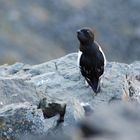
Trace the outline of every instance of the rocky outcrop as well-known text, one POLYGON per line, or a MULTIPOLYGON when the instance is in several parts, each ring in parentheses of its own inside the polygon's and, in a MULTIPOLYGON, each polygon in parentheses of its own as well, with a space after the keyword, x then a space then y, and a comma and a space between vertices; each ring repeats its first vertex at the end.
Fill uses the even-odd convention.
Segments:
MULTIPOLYGON (((100 106, 104 105, 113 104, 117 104, 123 101, 130 101, 139 102, 140 84, 140 62, 135 62, 129 65, 127 64, 112 62, 108 62, 106 67, 105 72, 102 78, 101 88, 101 92, 95 95, 91 88, 86 86, 84 79, 81 75, 78 68, 76 63, 77 57, 77 53, 73 53, 58 59, 54 60, 41 64, 32 66, 20 63, 15 64, 10 66, 6 65, 0 66, 0 118, 3 117, 0 120, 0 134, 1 136, 5 135, 10 138, 19 134, 25 129, 25 132, 34 133, 37 134, 41 132, 51 134, 55 132, 58 133, 58 129, 67 134, 68 131, 71 131, 69 126, 73 126, 77 121, 81 120, 84 116, 84 110, 83 105, 87 104, 91 107, 93 112, 96 112, 100 106), (58 118, 54 116, 60 113, 62 109, 55 110, 54 105, 62 105, 60 100, 66 104, 66 108, 65 112, 64 121, 61 125, 61 129, 56 128, 58 122, 58 118), (53 107, 56 113, 53 112, 52 118, 49 117, 45 119, 43 116, 42 107, 37 108, 39 101, 46 97, 46 104, 44 109, 48 114, 48 107, 53 107), (19 126, 15 125, 19 119, 20 130, 19 126), (28 128, 24 122, 29 122, 28 128), (25 102, 27 102, 31 105, 26 104, 25 106, 25 102), (15 117, 16 113, 19 117, 15 117), (12 133, 14 129, 16 133, 12 133), (8 127, 11 128, 9 131, 8 127)), ((52 110, 49 110, 49 114, 52 110)))
POLYGON ((122 97, 129 98, 129 96, 139 96, 139 86, 137 86, 139 83, 139 73, 140 63, 138 62, 129 65, 127 64, 112 62, 108 62, 105 71, 103 78, 102 76, 101 92, 95 96, 91 88, 85 85, 84 79, 81 75, 76 63, 77 58, 77 54, 73 53, 63 57, 59 59, 54 60, 41 64, 32 66, 20 63, 15 64, 10 66, 6 65, 1 66, 0 69, 1 73, 0 74, 0 78, 1 86, 0 90, 1 96, 0 100, 1 104, 5 105, 10 103, 23 102, 27 101, 37 105, 38 101, 44 97, 49 96, 53 98, 57 98, 65 100, 69 100, 71 98, 75 98, 82 102, 87 102, 91 104, 95 107, 99 104, 104 104, 118 100, 120 100, 122 97))
POLYGON ((79 127, 78 131, 79 129, 82 133, 80 134, 82 134, 79 139, 83 139, 83 137, 89 139, 87 138, 92 138, 96 140, 100 139, 107 140, 133 140, 139 140, 139 133, 138 133, 140 130, 139 126, 140 124, 140 108, 139 104, 134 104, 124 103, 126 104, 120 103, 119 105, 107 106, 103 106, 96 111, 92 116, 85 119, 78 124, 79 127))
POLYGON ((45 121, 42 113, 41 110, 38 110, 34 107, 29 104, 25 103, 21 103, 17 104, 13 104, 6 106, 1 109, 0 110, 0 139, 5 139, 3 140, 10 139, 14 139, 15 137, 18 138, 18 137, 30 134, 34 135, 35 133, 36 135, 38 134, 40 135, 44 133, 45 123, 45 121))

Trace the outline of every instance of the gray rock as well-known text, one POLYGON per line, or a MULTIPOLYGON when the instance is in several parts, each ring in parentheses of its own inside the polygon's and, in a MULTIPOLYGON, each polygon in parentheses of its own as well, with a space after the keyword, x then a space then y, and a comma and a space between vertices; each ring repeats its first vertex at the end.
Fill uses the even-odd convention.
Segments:
POLYGON ((59 123, 57 120, 58 123, 54 123, 56 122, 56 120, 55 118, 53 124, 57 124, 56 125, 48 130, 48 135, 52 135, 50 136, 57 135, 59 136, 64 135, 69 136, 73 133, 74 129, 74 128, 76 124, 77 123, 84 118, 85 114, 85 112, 82 106, 81 106, 79 101, 74 99, 71 99, 71 100, 67 102, 67 104, 64 118, 64 122, 59 123))
MULTIPOLYGON (((89 139, 87 138, 97 139, 95 138, 106 140, 113 140, 111 139, 118 140, 130 140, 134 139, 135 140, 139 140, 139 135, 140 129, 139 124, 140 126, 140 108, 139 104, 133 104, 125 103, 127 104, 123 104, 108 106, 103 106, 97 110, 95 112, 91 117, 86 118, 79 123, 78 122, 78 127, 81 131, 81 137, 78 139, 89 139)), ((77 135, 77 131, 75 131, 75 135, 77 135)))
POLYGON ((75 122, 79 122, 78 121, 83 119, 85 114, 84 108, 83 108, 78 100, 72 99, 68 102, 67 101, 66 111, 64 119, 64 126, 70 126, 71 127, 75 124, 77 123, 75 122))
MULTIPOLYGON (((77 60, 77 53, 72 53, 61 58, 54 60, 41 64, 32 66, 20 63, 17 63, 13 65, 4 65, 0 67, 0 127, 1 127, 0 131, 2 136, 10 137, 18 135, 24 130, 25 134, 28 133, 37 133, 35 134, 46 132, 47 135, 68 134, 68 133, 72 135, 73 131, 72 127, 77 123, 77 121, 81 120, 85 114, 84 108, 80 105, 88 104, 95 113, 101 106, 108 105, 119 104, 123 101, 133 101, 136 103, 140 103, 140 62, 135 62, 129 65, 127 64, 112 62, 108 62, 106 67, 105 72, 102 78, 101 87, 101 92, 95 95, 93 91, 90 87, 85 85, 85 81, 80 73, 79 69, 76 64, 77 60), (51 103, 56 105, 56 101, 63 101, 67 104, 66 111, 64 118, 64 123, 60 123, 59 126, 57 122, 58 117, 56 116, 52 118, 44 120, 43 113, 41 110, 37 110, 37 106, 42 98, 52 98, 51 103), (21 125, 22 121, 19 120, 23 120, 29 120, 30 124, 21 125), (23 102, 31 102, 29 103, 36 106, 27 105, 23 102), (16 124, 19 121, 20 123, 16 124)), ((55 109, 53 117, 58 113, 55 109)))
POLYGON ((32 106, 28 103, 20 103, 18 104, 14 104, 8 105, 0 109, 0 139, 13 139, 20 137, 20 136, 29 135, 29 134, 32 135, 44 134, 45 126, 45 121, 41 110, 37 110, 35 106, 32 106))
POLYGON ((18 77, 14 77, 15 76, 11 77, 0 77, 0 101, 1 105, 4 105, 14 103, 26 102, 26 101, 30 102, 34 104, 37 104, 39 99, 38 98, 34 84, 30 83, 27 80, 26 82, 26 78, 20 77, 22 78, 18 77))
MULTIPOLYGON (((81 75, 79 69, 76 64, 77 56, 76 52, 75 54, 70 54, 59 59, 51 61, 45 64, 42 64, 42 69, 40 64, 39 68, 44 70, 44 73, 42 70, 42 75, 32 77, 31 81, 34 83, 40 82, 39 86, 37 85, 41 89, 41 93, 43 93, 50 96, 59 98, 65 100, 69 99, 73 97, 77 99, 81 102, 87 103, 91 104, 93 108, 97 108, 99 104, 106 104, 114 102, 118 102, 122 100, 129 100, 130 88, 130 82, 132 83, 130 77, 134 77, 133 76, 131 71, 133 71, 133 67, 131 67, 131 65, 121 63, 109 62, 108 61, 105 71, 103 78, 102 76, 101 92, 95 96, 95 95, 91 88, 90 87, 86 87, 84 80, 84 79, 81 75)), ((137 95, 140 90, 138 90, 137 95)))
POLYGON ((0 100, 1 104, 13 103, 17 102, 26 101, 36 104, 41 99, 45 97, 49 96, 53 98, 58 98, 61 100, 67 101, 74 98, 84 103, 88 103, 94 108, 98 107, 99 104, 106 104, 116 102, 123 100, 129 100, 129 96, 135 96, 138 100, 140 91, 139 84, 139 72, 140 62, 136 62, 130 65, 121 63, 112 62, 108 62, 106 67, 105 72, 102 78, 101 88, 101 92, 95 96, 95 95, 91 88, 86 86, 84 79, 80 73, 79 69, 76 64, 77 60, 77 53, 73 53, 58 59, 54 60, 41 64, 32 66, 19 64, 20 65, 9 66, 5 65, 0 67, 2 73, 0 77, 0 100), (12 71, 19 71, 14 74, 10 72, 12 67, 12 71), (18 69, 17 66, 21 66, 18 69), (24 69, 28 68, 28 70, 24 69))
POLYGON ((45 98, 44 98, 39 102, 38 109, 41 109, 43 113, 44 117, 45 118, 49 118, 53 117, 57 115, 59 115, 59 117, 58 122, 62 122, 64 121, 64 117, 66 110, 66 103, 63 102, 59 100, 55 100, 50 98, 51 99, 45 98))

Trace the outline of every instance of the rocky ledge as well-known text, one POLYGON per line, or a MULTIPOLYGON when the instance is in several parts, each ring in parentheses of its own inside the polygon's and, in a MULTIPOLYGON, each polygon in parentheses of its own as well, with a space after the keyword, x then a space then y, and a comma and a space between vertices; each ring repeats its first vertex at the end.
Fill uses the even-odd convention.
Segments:
POLYGON ((96 114, 101 106, 107 106, 119 104, 122 102, 139 103, 140 93, 140 62, 135 62, 129 65, 127 64, 112 62, 108 62, 106 67, 105 72, 102 78, 101 88, 101 92, 95 95, 91 88, 86 85, 84 79, 81 75, 77 66, 77 53, 72 53, 64 57, 41 64, 33 66, 21 63, 16 63, 12 65, 4 65, 0 66, 0 139, 5 140, 13 140, 20 137, 30 135, 49 135, 60 134, 70 135, 72 132, 73 126, 82 119, 85 118, 85 115, 94 112, 93 114, 96 114), (57 125, 60 123, 62 125, 57 125))

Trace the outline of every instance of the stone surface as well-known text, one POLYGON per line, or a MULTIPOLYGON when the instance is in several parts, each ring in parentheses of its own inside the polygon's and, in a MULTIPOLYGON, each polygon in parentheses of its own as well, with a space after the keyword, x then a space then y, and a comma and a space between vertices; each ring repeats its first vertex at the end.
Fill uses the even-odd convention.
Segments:
POLYGON ((49 129, 47 133, 52 136, 55 135, 62 136, 60 135, 71 136, 69 135, 73 134, 74 128, 76 124, 77 123, 84 118, 85 114, 85 112, 82 106, 81 106, 79 101, 75 99, 73 99, 69 100, 66 104, 67 104, 64 118, 64 122, 59 123, 58 120, 57 122, 58 118, 57 119, 57 121, 55 117, 53 124, 56 124, 51 128, 49 129))
POLYGON ((0 66, 0 117, 3 119, 0 119, 1 135, 11 138, 14 135, 20 135, 25 128, 25 133, 42 133, 44 132, 48 135, 66 134, 67 135, 70 131, 73 135, 73 131, 71 128, 80 120, 84 117, 85 113, 91 113, 89 112, 84 112, 84 109, 88 111, 90 109, 94 114, 102 106, 110 105, 119 104, 123 101, 132 101, 135 103, 139 103, 140 91, 140 62, 138 61, 131 64, 130 65, 121 63, 112 62, 108 62, 103 77, 102 76, 101 92, 96 95, 94 93, 90 87, 85 85, 85 81, 81 74, 77 65, 77 53, 73 53, 65 56, 61 58, 54 60, 41 64, 32 66, 27 64, 17 63, 13 65, 6 65, 0 66), (55 116, 59 112, 54 113, 53 118, 44 119, 42 110, 36 107, 43 98, 52 99, 51 102, 56 104, 56 101, 64 101, 67 105, 63 123, 58 124, 58 116, 55 116), (15 125, 19 120, 21 124, 25 120, 29 120, 29 126, 25 124, 25 127, 20 124, 15 125), (29 102, 31 105, 25 103, 23 102, 29 102), (88 104, 87 108, 83 107, 88 104), (15 115, 19 116, 16 119, 15 115), (34 129, 31 129, 33 125, 34 129), (14 129, 15 133, 12 133, 14 129), (11 128, 10 130, 7 128, 11 128))
POLYGON ((40 100, 39 104, 37 108, 42 110, 44 118, 49 118, 53 117, 57 115, 59 115, 58 123, 59 122, 64 122, 64 118, 66 110, 66 108, 67 104, 59 100, 55 100, 50 98, 51 99, 46 98, 42 98, 44 99, 40 100))
POLYGON ((36 104, 38 100, 38 96, 36 92, 36 90, 34 84, 26 82, 26 79, 18 77, 10 77, 12 78, 6 77, 8 78, 0 78, 0 86, 1 84, 0 93, 0 98, 1 96, 0 101, 1 105, 4 105, 14 103, 18 103, 27 101, 32 103, 36 104))
POLYGON ((31 134, 34 135, 39 135, 44 134, 45 122, 43 115, 41 110, 37 110, 36 107, 34 107, 27 103, 20 103, 18 104, 14 104, 8 105, 0 109, 0 139, 14 139, 20 137, 22 134, 22 136, 31 134))
POLYGON ((85 112, 83 108, 78 100, 73 99, 71 100, 67 103, 65 116, 64 119, 64 125, 71 126, 71 127, 77 122, 80 120, 82 120, 84 118, 84 114, 85 112))
POLYGON ((83 78, 76 63, 77 59, 77 53, 73 53, 65 56, 61 58, 57 59, 41 64, 32 66, 20 63, 15 64, 10 66, 6 65, 1 66, 0 69, 1 73, 0 74, 0 83, 1 81, 0 95, 1 105, 4 104, 12 103, 16 102, 27 101, 31 102, 35 104, 41 99, 48 96, 52 98, 60 99, 68 101, 72 98, 78 99, 80 102, 92 104, 91 105, 96 108, 100 104, 106 104, 123 99, 129 100, 129 94, 138 96, 140 91, 139 86, 139 72, 140 62, 138 61, 129 65, 127 64, 112 62, 108 62, 103 77, 102 76, 101 92, 95 96, 95 95, 91 88, 86 86, 83 78))
MULTIPOLYGON (((139 136, 140 128, 139 126, 140 122, 140 105, 138 104, 128 104, 130 103, 122 104, 122 103, 118 105, 107 106, 103 106, 94 112, 97 112, 93 114, 93 115, 81 121, 78 125, 78 127, 81 131, 81 138, 78 139, 86 139, 91 138, 96 140, 100 139, 107 140, 130 140, 134 139, 135 140, 139 140, 139 136)), ((77 132, 76 130, 75 134, 75 136, 77 132)))

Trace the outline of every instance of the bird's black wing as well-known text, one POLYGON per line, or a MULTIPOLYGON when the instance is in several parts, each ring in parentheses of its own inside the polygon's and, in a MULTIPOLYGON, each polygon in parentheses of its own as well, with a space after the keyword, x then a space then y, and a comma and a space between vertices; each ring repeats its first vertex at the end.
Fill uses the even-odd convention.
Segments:
POLYGON ((92 57, 92 61, 94 61, 93 64, 94 65, 95 65, 95 74, 96 74, 98 78, 103 74, 104 70, 105 63, 106 59, 105 61, 105 57, 103 53, 103 52, 100 47, 97 43, 92 44, 94 45, 94 49, 96 49, 96 55, 93 59, 92 57), (95 63, 96 61, 96 64, 94 64, 95 63))
MULTIPOLYGON (((82 74, 85 78, 88 84, 92 87, 93 91, 97 93, 98 92, 99 80, 98 75, 97 77, 96 72, 95 65, 96 67, 95 63, 94 63, 93 64, 91 60, 93 59, 90 60, 87 56, 86 58, 83 54, 83 56, 81 56, 80 63, 80 69, 82 74)), ((95 62, 94 60, 93 63, 94 61, 95 62)))
POLYGON ((104 73, 104 63, 101 59, 101 61, 99 61, 95 68, 95 73, 98 78, 104 73))
POLYGON ((95 68, 94 70, 95 67, 94 60, 92 64, 92 60, 90 60, 86 55, 85 57, 82 53, 80 60, 80 68, 82 75, 86 78, 91 79, 93 75, 94 73, 95 75, 95 68))

